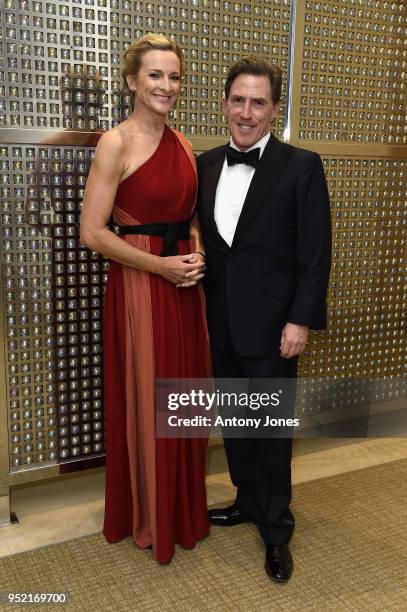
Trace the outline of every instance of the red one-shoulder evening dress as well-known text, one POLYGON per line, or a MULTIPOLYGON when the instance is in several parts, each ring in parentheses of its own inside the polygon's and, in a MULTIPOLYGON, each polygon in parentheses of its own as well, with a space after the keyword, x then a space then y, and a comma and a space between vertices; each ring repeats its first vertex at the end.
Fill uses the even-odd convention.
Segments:
MULTIPOLYGON (((106 485, 104 527, 103 532, 108 542, 115 542, 130 536, 140 548, 152 547, 152 557, 162 563, 169 563, 174 553, 176 543, 189 549, 209 532, 206 499, 205 480, 207 439, 155 438, 155 378, 203 378, 208 376, 208 343, 202 287, 179 288, 157 275, 131 268, 112 261, 110 265, 104 303, 104 389, 106 428, 106 485)), ((194 209, 197 187, 195 162, 189 142, 166 126, 157 149, 145 163, 118 185, 113 214, 115 222, 120 225, 172 223, 190 218, 194 209)), ((163 237, 144 235, 125 235, 121 238, 137 248, 159 256, 163 248, 163 237)), ((192 251, 190 240, 178 240, 178 254, 186 254, 192 251)))

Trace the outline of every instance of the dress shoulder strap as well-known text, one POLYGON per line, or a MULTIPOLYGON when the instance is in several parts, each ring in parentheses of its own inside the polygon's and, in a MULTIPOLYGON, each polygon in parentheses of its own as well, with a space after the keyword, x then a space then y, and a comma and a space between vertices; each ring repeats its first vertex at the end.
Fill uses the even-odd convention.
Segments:
POLYGON ((196 174, 197 170, 195 156, 193 152, 192 146, 191 144, 183 134, 177 130, 170 128, 174 134, 177 138, 187 155, 196 174))

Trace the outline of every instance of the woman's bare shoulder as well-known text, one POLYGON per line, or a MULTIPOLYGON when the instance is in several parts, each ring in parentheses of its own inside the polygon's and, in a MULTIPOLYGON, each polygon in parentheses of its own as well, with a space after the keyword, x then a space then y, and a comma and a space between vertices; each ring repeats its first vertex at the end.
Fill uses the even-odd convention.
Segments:
POLYGON ((109 181, 114 177, 120 177, 123 173, 125 168, 126 152, 126 146, 121 133, 117 128, 113 128, 102 134, 96 147, 95 156, 92 166, 94 171, 98 176, 102 175, 104 178, 109 177, 109 181))
POLYGON ((124 137, 122 131, 117 128, 119 127, 114 127, 103 134, 99 140, 97 147, 97 151, 102 151, 110 152, 116 154, 123 152, 125 146, 125 142, 124 137))

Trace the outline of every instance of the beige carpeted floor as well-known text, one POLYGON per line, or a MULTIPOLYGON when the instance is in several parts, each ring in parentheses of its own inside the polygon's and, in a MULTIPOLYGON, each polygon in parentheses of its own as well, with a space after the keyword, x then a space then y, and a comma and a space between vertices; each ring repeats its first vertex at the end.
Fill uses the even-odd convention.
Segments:
POLYGON ((191 551, 178 550, 173 562, 167 566, 161 566, 151 560, 151 552, 138 550, 130 539, 111 546, 98 534, 0 559, 0 591, 11 590, 22 592, 69 592, 71 604, 63 606, 23 606, 21 610, 77 610, 82 612, 134 610, 181 611, 269 611, 322 612, 403 611, 407 609, 407 460, 395 462, 298 485, 294 489, 293 508, 297 524, 291 547, 296 568, 290 582, 282 585, 271 582, 264 572, 264 547, 253 525, 243 525, 232 528, 213 528, 210 536, 191 551))

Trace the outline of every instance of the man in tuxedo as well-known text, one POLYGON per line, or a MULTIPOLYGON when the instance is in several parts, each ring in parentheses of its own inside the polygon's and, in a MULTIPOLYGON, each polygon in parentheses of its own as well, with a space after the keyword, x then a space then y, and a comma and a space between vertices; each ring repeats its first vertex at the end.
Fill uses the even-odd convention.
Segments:
MULTIPOLYGON (((326 299, 331 257, 331 231, 329 196, 322 163, 318 154, 285 144, 270 134, 270 123, 279 113, 282 70, 253 55, 233 64, 228 73, 222 107, 231 132, 230 144, 207 151, 198 157, 199 192, 198 209, 206 255, 207 271, 204 281, 207 305, 207 317, 215 378, 296 378, 298 355, 305 350, 309 329, 323 329, 326 325, 326 299)), ((291 438, 228 438, 224 440, 232 482, 238 489, 233 506, 208 511, 213 524, 228 526, 250 521, 256 524, 266 545, 265 570, 274 581, 285 582, 291 577, 293 563, 288 544, 294 528, 294 517, 289 508, 291 497, 291 438)))

